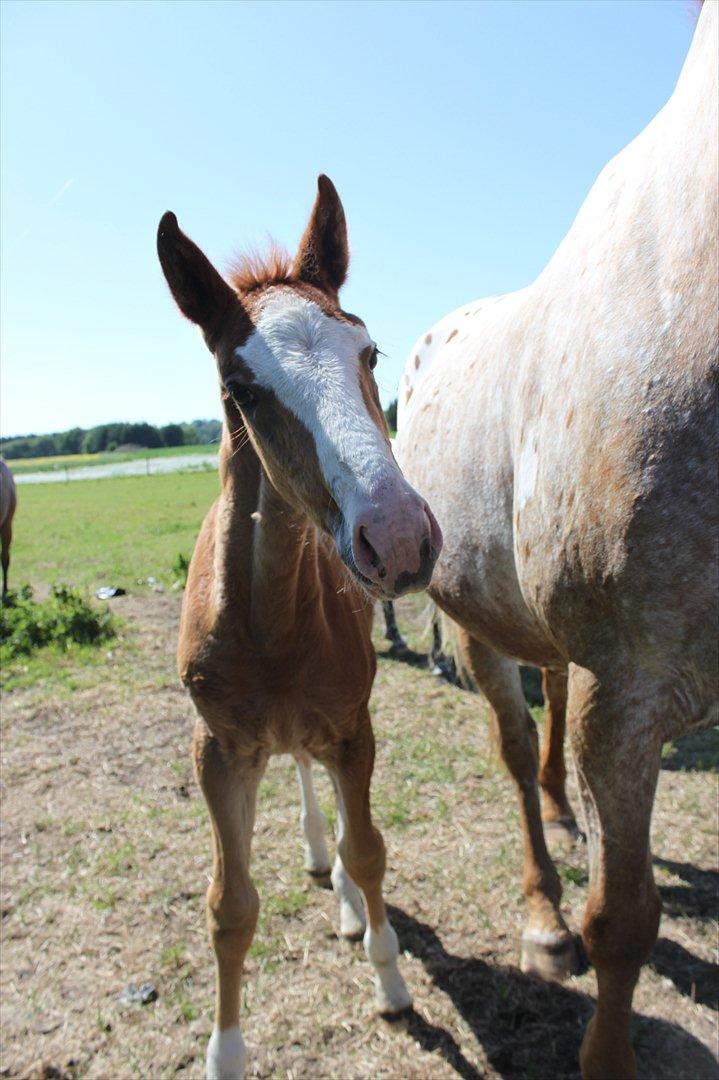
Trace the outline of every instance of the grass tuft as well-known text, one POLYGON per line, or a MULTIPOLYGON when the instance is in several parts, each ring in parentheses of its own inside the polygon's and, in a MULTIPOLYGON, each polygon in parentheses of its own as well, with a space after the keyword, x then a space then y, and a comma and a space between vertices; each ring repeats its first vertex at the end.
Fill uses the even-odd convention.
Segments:
POLYGON ((100 645, 116 635, 110 611, 101 611, 92 606, 79 591, 63 585, 53 585, 47 600, 37 602, 29 585, 7 594, 0 609, 0 662, 6 663, 22 656, 27 656, 44 647, 51 645, 66 651, 76 645, 100 645))

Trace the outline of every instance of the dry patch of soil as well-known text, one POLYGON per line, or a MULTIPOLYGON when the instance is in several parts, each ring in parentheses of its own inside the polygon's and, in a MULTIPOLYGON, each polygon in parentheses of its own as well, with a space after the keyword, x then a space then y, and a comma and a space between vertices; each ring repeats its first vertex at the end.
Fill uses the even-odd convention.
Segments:
MULTIPOLYGON (((173 656, 179 605, 177 596, 150 595, 112 602, 132 627, 128 640, 109 650, 104 663, 6 695, 3 710, 2 949, 2 1077, 200 1077, 212 1017, 213 964, 204 929, 203 900, 210 864, 209 828, 189 760, 192 709, 176 679, 173 656), (153 981, 159 997, 149 1005, 122 1005, 117 1001, 126 984, 153 981)), ((576 1077, 578 1044, 596 992, 592 971, 559 987, 523 975, 516 966, 523 911, 520 882, 520 844, 514 792, 490 749, 481 699, 435 681, 427 671, 382 658, 372 705, 379 750, 373 788, 375 814, 389 848, 386 893, 403 952, 402 969, 415 1000, 415 1013, 396 1026, 374 1016, 371 973, 360 947, 337 939, 337 909, 332 892, 311 885, 303 872, 294 771, 288 758, 274 760, 263 783, 254 844, 253 873, 262 901, 261 919, 247 966, 242 1015, 253 1077, 576 1077)), ((656 874, 665 905, 659 941, 636 992, 635 1044, 643 1077, 717 1077, 717 887, 716 742, 713 733, 680 745, 666 756, 653 824, 656 874)), ((570 925, 579 928, 586 881, 582 847, 558 857, 570 925)), ((332 818, 329 783, 318 775, 321 802, 332 818)), ((399 615, 417 626, 417 609, 409 606, 399 615)))

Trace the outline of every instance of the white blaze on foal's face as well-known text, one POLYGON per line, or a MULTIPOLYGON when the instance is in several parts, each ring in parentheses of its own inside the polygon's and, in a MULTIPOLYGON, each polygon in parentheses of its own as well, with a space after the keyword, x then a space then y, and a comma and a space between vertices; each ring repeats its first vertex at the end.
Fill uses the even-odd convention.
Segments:
POLYGON ((351 518, 353 505, 357 500, 368 499, 399 471, 385 436, 369 413, 360 386, 360 367, 375 347, 362 323, 328 315, 314 302, 288 288, 279 288, 268 292, 254 318, 254 332, 235 354, 253 375, 252 389, 261 395, 263 388, 272 391, 277 401, 303 425, 312 437, 325 484, 345 516, 351 518))
MULTIPOLYGON (((256 403, 268 394, 294 422, 295 433, 307 432, 319 470, 322 492, 312 491, 313 463, 305 460, 306 469, 300 473, 291 461, 277 460, 278 443, 268 425, 263 423, 257 404, 240 408, 271 478, 282 491, 289 475, 294 478, 293 502, 298 502, 322 526, 334 535, 341 556, 361 581, 378 595, 393 596, 417 586, 434 564, 439 547, 439 531, 424 502, 404 480, 392 454, 369 365, 376 349, 363 323, 339 311, 330 313, 308 296, 287 286, 269 289, 253 311, 253 331, 234 354, 252 381, 246 384, 256 403)), ((301 439, 280 441, 286 457, 296 455, 301 439)), ((224 381, 233 392, 229 375, 224 381)))

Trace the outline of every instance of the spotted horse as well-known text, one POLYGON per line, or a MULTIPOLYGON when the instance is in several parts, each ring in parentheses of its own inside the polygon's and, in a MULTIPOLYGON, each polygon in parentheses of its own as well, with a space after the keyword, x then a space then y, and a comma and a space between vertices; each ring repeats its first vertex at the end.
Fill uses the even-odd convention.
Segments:
POLYGON ((397 455, 406 475, 431 502, 444 530, 445 543, 429 592, 457 626, 464 658, 494 713, 504 759, 516 783, 524 840, 524 889, 529 915, 522 941, 522 967, 559 978, 576 966, 574 942, 560 910, 561 886, 545 844, 537 785, 537 736, 522 695, 517 661, 544 668, 566 693, 567 727, 587 829, 590 879, 581 937, 597 976, 597 1007, 585 1033, 580 1056, 584 1078, 635 1077, 630 1021, 634 986, 656 939, 661 905, 652 875, 649 831, 663 742, 716 723, 719 696, 718 613, 719 494, 717 417, 719 380, 717 138, 717 2, 706 0, 675 93, 646 129, 603 170, 555 255, 533 284, 515 293, 468 304, 444 318, 422 335, 408 358, 399 399, 397 455))

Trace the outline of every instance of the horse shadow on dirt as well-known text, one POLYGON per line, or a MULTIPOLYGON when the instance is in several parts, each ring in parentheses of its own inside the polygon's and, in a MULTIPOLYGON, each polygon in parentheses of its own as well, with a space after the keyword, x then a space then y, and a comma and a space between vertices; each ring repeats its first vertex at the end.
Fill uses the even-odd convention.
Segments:
MULTIPOLYGON (((594 1000, 583 992, 523 974, 518 968, 485 959, 449 954, 433 928, 395 907, 389 907, 390 918, 398 934, 401 949, 420 960, 435 986, 449 997, 483 1049, 493 1069, 508 1080, 531 1078, 579 1078, 579 1051, 584 1029, 594 1009, 594 1000)), ((719 1073, 714 1057, 703 1043, 678 1026, 663 1020, 634 1014, 634 1042, 640 1076, 715 1078, 719 1073)), ((438 1053, 464 1080, 474 1080, 484 1075, 467 1059, 451 1032, 433 1024, 414 1009, 405 1020, 407 1032, 429 1053, 438 1053)))
POLYGON ((702 772, 719 773, 719 727, 714 727, 707 730, 692 733, 682 737, 665 749, 665 755, 662 760, 661 769, 667 771, 702 772))

